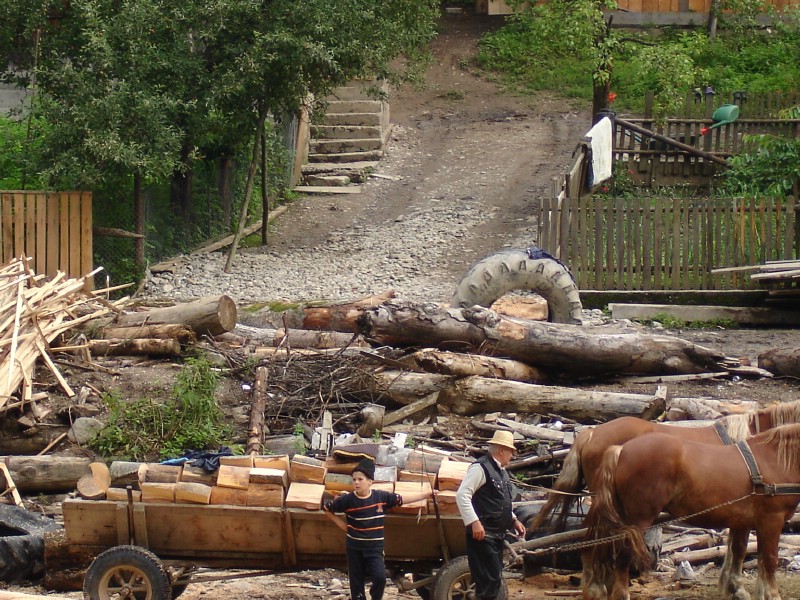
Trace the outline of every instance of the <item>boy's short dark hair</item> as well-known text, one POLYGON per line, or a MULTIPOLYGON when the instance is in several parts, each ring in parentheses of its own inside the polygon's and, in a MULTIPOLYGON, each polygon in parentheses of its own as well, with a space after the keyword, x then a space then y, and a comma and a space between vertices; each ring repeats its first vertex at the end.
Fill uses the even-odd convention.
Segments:
POLYGON ((375 466, 374 462, 368 459, 362 459, 356 466, 351 473, 361 472, 366 478, 370 480, 374 480, 375 472, 375 466))

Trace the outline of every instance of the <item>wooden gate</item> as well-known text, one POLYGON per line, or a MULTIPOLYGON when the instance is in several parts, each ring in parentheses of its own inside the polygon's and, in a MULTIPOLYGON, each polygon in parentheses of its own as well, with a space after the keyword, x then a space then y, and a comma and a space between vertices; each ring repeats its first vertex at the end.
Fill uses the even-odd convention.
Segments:
MULTIPOLYGON (((3 264, 14 258, 22 256, 33 258, 31 265, 37 273, 43 273, 51 276, 62 270, 70 278, 80 278, 93 270, 92 213, 92 193, 86 192, 1 191, 0 196, 0 258, 3 264)), ((87 286, 91 286, 91 281, 87 281, 87 286)))

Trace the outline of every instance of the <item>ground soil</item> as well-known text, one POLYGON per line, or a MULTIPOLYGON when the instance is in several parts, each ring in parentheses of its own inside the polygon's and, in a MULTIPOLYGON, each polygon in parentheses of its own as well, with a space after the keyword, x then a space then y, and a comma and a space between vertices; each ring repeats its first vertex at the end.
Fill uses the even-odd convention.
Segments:
MULTIPOLYGON (((326 196, 324 200, 325 218, 321 220, 319 200, 301 200, 294 204, 273 228, 271 240, 273 247, 313 246, 324 241, 331 232, 357 220, 369 228, 403 215, 412 198, 424 198, 444 183, 458 187, 467 172, 484 171, 489 175, 483 185, 495 186, 497 217, 464 240, 458 257, 442 265, 443 275, 457 282, 466 266, 493 250, 519 241, 522 232, 531 231, 531 203, 546 192, 552 177, 562 172, 576 144, 590 125, 588 109, 545 94, 534 97, 521 97, 510 94, 477 70, 474 59, 480 34, 502 23, 497 18, 447 14, 433 47, 434 59, 427 72, 425 88, 403 87, 392 94, 392 122, 399 128, 415 129, 418 144, 395 193, 385 194, 381 214, 368 214, 361 208, 369 204, 363 196, 326 196), (507 138, 508 144, 496 143, 507 138), (494 247, 487 248, 487 238, 494 247)), ((329 570, 191 585, 181 597, 190 600, 206 598, 287 600, 336 597, 339 593, 330 584, 334 577, 347 581, 342 573, 329 570)), ((170 364, 121 360, 113 366, 114 374, 72 372, 103 391, 118 391, 126 397, 152 397, 168 393, 177 370, 170 364)), ((669 386, 670 396, 752 400, 765 404, 776 401, 800 399, 800 387, 796 381, 779 379, 680 382, 669 386)), ((777 347, 797 347, 797 331, 766 329, 715 330, 666 332, 716 349, 729 356, 745 357, 754 365, 760 352, 777 347)), ((710 566, 693 586, 678 585, 666 575, 655 574, 633 584, 634 598, 718 598, 714 582, 716 567, 710 566)), ((512 579, 509 583, 511 599, 534 600, 555 597, 558 590, 571 596, 578 587, 573 575, 544 573, 526 580, 512 579)), ((248 398, 235 384, 226 389, 227 409, 235 421, 246 425, 248 398)), ((800 598, 800 577, 784 571, 780 577, 785 598, 800 598)), ((642 391, 644 386, 613 384, 598 388, 619 391, 642 391)), ((389 586, 386 598, 406 597, 389 586)), ((755 578, 752 570, 747 573, 752 591, 755 578)), ((68 593, 67 597, 80 598, 80 593, 68 593)))

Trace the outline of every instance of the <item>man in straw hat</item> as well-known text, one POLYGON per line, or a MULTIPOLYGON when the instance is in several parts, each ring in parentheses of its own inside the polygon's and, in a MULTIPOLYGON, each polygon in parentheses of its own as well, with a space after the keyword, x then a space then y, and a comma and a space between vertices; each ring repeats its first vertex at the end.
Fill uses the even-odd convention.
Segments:
POLYGON ((458 490, 456 498, 459 511, 466 527, 466 544, 468 561, 475 586, 475 600, 495 600, 500 596, 502 589, 502 560, 505 533, 512 528, 518 535, 524 535, 525 528, 512 512, 512 490, 510 478, 505 468, 513 456, 515 450, 512 431, 495 431, 489 443, 489 452, 470 466, 458 490))

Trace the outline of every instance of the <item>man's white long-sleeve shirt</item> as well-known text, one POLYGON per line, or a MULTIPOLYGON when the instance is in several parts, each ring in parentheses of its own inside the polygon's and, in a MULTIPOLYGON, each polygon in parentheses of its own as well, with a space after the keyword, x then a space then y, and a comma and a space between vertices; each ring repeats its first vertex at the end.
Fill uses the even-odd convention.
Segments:
MULTIPOLYGON (((456 501, 458 509, 465 526, 469 526, 474 522, 480 520, 472 504, 472 498, 475 492, 486 483, 486 475, 481 465, 477 463, 473 463, 469 467, 465 476, 460 485, 456 495, 456 501)), ((492 457, 499 469, 503 469, 494 457, 492 457)))

